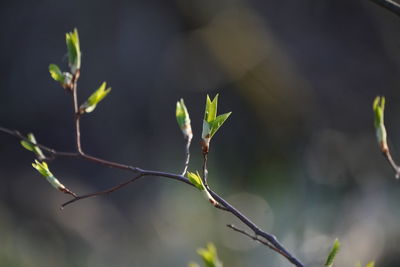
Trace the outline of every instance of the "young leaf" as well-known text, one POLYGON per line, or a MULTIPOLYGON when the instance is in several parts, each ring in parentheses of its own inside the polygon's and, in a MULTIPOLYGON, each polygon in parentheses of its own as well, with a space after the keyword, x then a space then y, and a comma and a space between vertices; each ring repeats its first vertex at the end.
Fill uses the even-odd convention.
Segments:
POLYGON ((209 95, 207 95, 206 102, 206 106, 204 120, 208 122, 211 122, 216 119, 218 100, 218 93, 211 102, 209 95))
POLYGON ((64 81, 65 79, 63 74, 58 66, 54 64, 50 64, 49 67, 49 71, 51 75, 52 78, 56 81, 62 84, 64 84, 64 81))
POLYGON ((204 190, 204 186, 201 178, 198 172, 194 173, 190 172, 187 172, 187 176, 189 180, 194 186, 200 190, 204 190))
POLYGON ((194 262, 190 262, 188 265, 188 267, 200 267, 200 265, 199 264, 194 262))
POLYGON ((75 28, 73 32, 66 33, 66 42, 68 54, 69 67, 71 68, 71 72, 74 74, 80 69, 81 63, 81 55, 79 38, 77 29, 75 28))
POLYGON ((375 127, 377 140, 379 145, 382 152, 385 153, 388 151, 387 140, 387 136, 386 129, 384 123, 384 118, 385 98, 383 97, 377 96, 374 101, 373 103, 374 119, 374 125, 375 127))
POLYGON ((337 238, 335 240, 331 249, 329 253, 324 266, 327 267, 332 267, 336 256, 340 248, 340 243, 337 238))
POLYGON ((223 265, 221 261, 219 259, 217 253, 216 248, 213 243, 209 243, 207 246, 207 248, 201 248, 197 251, 200 256, 201 256, 206 267, 222 267, 223 265))
POLYGON ((375 262, 373 261, 369 262, 365 267, 374 267, 375 266, 375 262))
POLYGON ((233 112, 229 112, 222 115, 220 115, 212 122, 211 123, 211 128, 210 137, 214 137, 213 136, 218 130, 226 120, 231 114, 233 112))
POLYGON ((183 99, 179 99, 181 100, 177 102, 176 109, 176 118, 179 126, 185 138, 185 139, 190 140, 192 139, 193 135, 191 127, 191 121, 186 107, 183 99))
POLYGON ((37 144, 36 140, 33 134, 31 133, 30 132, 27 136, 28 142, 24 140, 21 141, 21 145, 26 149, 35 153, 35 154, 39 160, 42 160, 46 158, 41 149, 37 146, 34 144, 37 144))
POLYGON ((89 113, 93 111, 96 107, 98 103, 102 100, 110 93, 111 89, 111 87, 110 87, 106 89, 106 82, 103 82, 99 88, 92 94, 80 108, 81 112, 89 113))

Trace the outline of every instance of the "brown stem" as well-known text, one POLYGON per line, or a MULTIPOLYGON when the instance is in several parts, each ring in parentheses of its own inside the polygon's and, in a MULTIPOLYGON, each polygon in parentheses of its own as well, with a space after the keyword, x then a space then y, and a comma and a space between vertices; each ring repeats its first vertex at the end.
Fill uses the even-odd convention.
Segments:
POLYGON ((74 75, 72 85, 73 105, 74 107, 74 118, 75 126, 76 142, 76 146, 78 153, 82 155, 84 154, 82 149, 81 142, 80 122, 80 119, 81 113, 79 109, 78 102, 77 87, 77 83, 79 76, 79 71, 74 75))

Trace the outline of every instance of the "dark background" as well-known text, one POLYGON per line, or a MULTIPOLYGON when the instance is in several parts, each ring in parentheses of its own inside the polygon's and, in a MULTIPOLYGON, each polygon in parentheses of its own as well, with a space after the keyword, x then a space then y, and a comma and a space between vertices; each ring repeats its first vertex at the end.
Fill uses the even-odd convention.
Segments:
MULTIPOLYGON (((84 151, 98 156, 148 169, 181 172, 184 159, 184 142, 175 120, 175 102, 183 96, 190 112, 195 135, 190 170, 201 169, 199 141, 206 94, 220 93, 219 113, 234 112, 212 141, 209 169, 211 186, 267 231, 273 233, 308 266, 321 266, 334 239, 338 237, 343 245, 336 266, 354 266, 358 262, 377 261, 377 266, 400 266, 400 184, 379 152, 374 135, 371 104, 375 96, 382 94, 387 97, 386 120, 391 147, 395 158, 400 160, 400 86, 400 18, 366 0, 330 1, 324 0, 290 1, 186 0, 164 1, 3 1, 0 6, 1 39, 0 48, 0 126, 34 133, 40 142, 60 150, 71 151, 75 148, 71 98, 48 74, 48 64, 54 63, 67 70, 65 33, 77 27, 81 36, 82 66, 79 88, 80 103, 105 80, 114 90, 93 112, 82 119, 82 138, 84 151)), ((240 224, 232 217, 212 208, 199 192, 183 184, 160 178, 146 178, 112 195, 81 201, 61 211, 58 207, 69 198, 51 188, 30 165, 33 159, 32 154, 22 148, 15 138, 2 134, 0 138, 0 266, 97 266, 186 266, 190 260, 200 261, 195 250, 210 241, 216 244, 221 258, 227 267, 292 266, 281 256, 226 228, 227 223, 240 224)), ((64 184, 80 194, 104 189, 128 179, 130 174, 79 160, 60 158, 50 164, 51 170, 64 184)))

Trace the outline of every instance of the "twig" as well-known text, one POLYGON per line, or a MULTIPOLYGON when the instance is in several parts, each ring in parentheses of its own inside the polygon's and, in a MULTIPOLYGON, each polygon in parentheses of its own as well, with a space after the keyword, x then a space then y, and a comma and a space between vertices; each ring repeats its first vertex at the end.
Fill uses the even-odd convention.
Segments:
POLYGON ((27 142, 32 145, 34 145, 42 149, 50 154, 54 156, 73 157, 75 157, 79 155, 78 153, 74 152, 66 152, 56 151, 56 150, 43 145, 38 143, 35 144, 30 141, 27 137, 23 135, 17 130, 13 130, 6 128, 0 126, 0 132, 3 132, 18 138, 27 142))
POLYGON ((390 149, 385 149, 382 153, 392 168, 395 173, 395 177, 398 179, 400 176, 400 168, 394 161, 389 150, 390 149))
POLYGON ((92 197, 94 197, 111 193, 118 190, 135 181, 144 176, 140 174, 130 179, 125 182, 106 190, 100 191, 93 193, 88 194, 80 196, 74 196, 76 197, 66 202, 61 205, 61 209, 62 209, 68 205, 80 200, 92 197))
MULTIPOLYGON (((96 196, 108 194, 116 191, 122 188, 144 176, 157 176, 172 179, 183 182, 189 185, 194 186, 185 175, 187 171, 190 159, 190 149, 191 139, 187 139, 186 150, 186 158, 183 172, 180 175, 171 173, 157 171, 145 170, 135 167, 103 159, 84 153, 82 147, 81 141, 80 118, 82 113, 78 105, 77 83, 79 76, 79 69, 73 77, 71 86, 68 88, 72 94, 74 110, 75 134, 75 140, 77 152, 73 153, 67 152, 59 152, 40 144, 33 144, 50 153, 53 157, 60 156, 64 156, 80 158, 102 165, 110 167, 124 170, 135 173, 136 176, 124 182, 109 189, 80 196, 73 194, 74 198, 62 204, 62 208, 77 201, 96 196)), ((297 267, 304 267, 304 265, 287 251, 278 241, 276 237, 263 231, 255 224, 238 210, 210 189, 207 181, 208 171, 207 167, 208 155, 208 151, 203 151, 203 180, 205 189, 209 195, 210 202, 217 208, 231 213, 251 229, 254 233, 253 237, 245 232, 232 226, 231 228, 248 236, 259 242, 260 242, 282 255, 297 267), (260 240, 258 236, 264 237, 267 241, 260 240)), ((18 131, 0 127, 0 131, 14 136, 31 143, 29 140, 18 131)))
POLYGON ((191 138, 187 138, 187 141, 185 150, 186 158, 183 171, 181 175, 184 176, 186 173, 187 172, 190 160, 190 152, 191 138))
POLYGON ((385 8, 398 16, 400 16, 400 4, 392 0, 369 0, 372 2, 380 6, 385 8))
POLYGON ((208 174, 208 170, 207 166, 208 160, 208 153, 203 153, 203 181, 206 188, 208 187, 208 181, 207 183, 208 174))
POLYGON ((231 213, 240 220, 246 225, 253 231, 255 235, 264 237, 269 243, 282 252, 281 254, 297 267, 305 267, 295 256, 291 255, 277 239, 275 236, 263 231, 254 223, 220 196, 210 189, 209 188, 209 192, 214 199, 225 207, 231 213))
POLYGON ((76 137, 76 146, 78 153, 82 155, 84 154, 82 150, 81 141, 80 123, 80 119, 81 113, 79 109, 78 102, 77 87, 77 83, 79 76, 80 72, 78 70, 73 77, 72 84, 72 90, 71 88, 73 98, 74 114, 75 127, 76 137))
MULTIPOLYGON (((182 175, 158 171, 144 170, 139 168, 110 161, 95 157, 84 153, 80 154, 79 153, 59 152, 40 144, 35 144, 39 147, 51 153, 55 156, 64 156, 80 158, 94 162, 98 164, 132 172, 138 174, 135 177, 123 183, 106 190, 76 197, 62 205, 62 208, 70 204, 83 199, 96 196, 110 193, 120 189, 140 178, 146 176, 155 176, 168 178, 183 182, 189 185, 194 186, 187 178, 182 175)), ((217 208, 227 211, 231 213, 249 227, 256 235, 261 236, 270 242, 277 250, 281 251, 281 254, 296 266, 299 267, 304 267, 304 265, 287 251, 278 241, 276 237, 265 232, 258 228, 258 226, 251 221, 238 210, 213 191, 207 185, 206 189, 217 202, 217 205, 213 205, 217 208)), ((0 131, 25 140, 28 140, 16 130, 11 130, 0 126, 0 131)), ((207 158, 206 156, 203 168, 204 176, 207 176, 207 158)))
POLYGON ((256 241, 257 241, 263 244, 273 250, 284 256, 285 256, 283 253, 273 246, 267 241, 265 241, 261 239, 257 236, 256 235, 252 235, 244 230, 240 229, 235 226, 231 224, 227 224, 227 227, 230 228, 235 231, 245 235, 256 241))

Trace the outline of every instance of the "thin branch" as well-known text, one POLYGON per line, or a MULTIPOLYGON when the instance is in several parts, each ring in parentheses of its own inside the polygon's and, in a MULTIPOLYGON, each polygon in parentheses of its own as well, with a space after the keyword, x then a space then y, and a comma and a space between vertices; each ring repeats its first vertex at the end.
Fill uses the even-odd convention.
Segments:
POLYGON ((74 114, 75 129, 76 139, 76 146, 78 153, 82 155, 83 153, 81 143, 80 121, 81 112, 80 112, 78 104, 77 85, 78 80, 80 71, 77 71, 73 78, 72 85, 72 90, 71 88, 73 98, 74 114))
POLYGON ((400 16, 400 4, 392 0, 369 0, 372 2, 380 6, 385 8, 398 16, 400 16))
POLYGON ((144 176, 141 174, 138 175, 130 179, 125 182, 106 190, 100 191, 93 193, 88 194, 80 196, 75 196, 75 198, 71 199, 72 200, 66 202, 61 205, 61 209, 62 209, 68 205, 73 203, 77 201, 92 197, 94 197, 111 193, 120 189, 144 176))
MULTIPOLYGON (((62 205, 63 207, 80 200, 87 198, 111 193, 120 189, 135 181, 141 177, 148 176, 155 176, 168 178, 183 182, 191 186, 194 186, 188 179, 182 175, 158 171, 145 170, 135 167, 113 162, 92 156, 84 153, 80 154, 79 153, 59 152, 40 144, 34 144, 43 149, 56 156, 66 156, 86 159, 101 165, 129 171, 138 174, 135 177, 123 183, 106 190, 76 197, 62 205)), ((206 189, 215 200, 217 203, 212 203, 215 207, 229 212, 240 220, 252 230, 256 235, 264 238, 273 246, 286 258, 296 266, 299 267, 304 267, 304 265, 287 251, 278 241, 276 237, 263 231, 255 224, 238 210, 213 191, 212 191, 207 184, 206 189)), ((27 138, 15 130, 11 130, 0 126, 0 131, 22 139, 28 141, 27 138)), ((207 154, 204 158, 205 160, 203 166, 203 174, 206 178, 208 174, 207 165, 207 154)))
POLYGON ((75 152, 66 152, 56 151, 56 150, 43 145, 38 143, 35 144, 30 141, 27 137, 22 134, 17 130, 13 130, 6 128, 0 126, 0 132, 6 133, 13 136, 25 141, 40 148, 45 151, 54 156, 73 157, 77 157, 79 154, 75 152))
POLYGON ((382 152, 382 153, 392 168, 395 173, 395 177, 398 179, 400 176, 400 168, 394 161, 388 148, 382 152))
POLYGON ((282 255, 285 256, 283 253, 273 246, 267 241, 265 241, 261 239, 257 236, 256 235, 252 235, 244 230, 240 229, 235 226, 231 224, 227 224, 227 227, 230 228, 235 231, 245 235, 258 242, 259 242, 273 250, 282 255))
POLYGON ((185 151, 186 158, 183 171, 181 175, 184 176, 186 173, 187 172, 190 161, 190 152, 191 138, 187 138, 187 141, 185 151))
POLYGON ((264 238, 269 242, 276 248, 282 252, 281 254, 287 258, 293 264, 298 267, 305 267, 295 256, 291 255, 277 239, 275 236, 263 231, 254 223, 220 196, 210 189, 209 188, 209 192, 214 199, 225 207, 231 213, 240 220, 252 230, 255 234, 264 238))
POLYGON ((203 153, 203 179, 204 185, 207 189, 208 185, 207 179, 208 177, 208 170, 207 166, 208 160, 208 153, 203 153))

